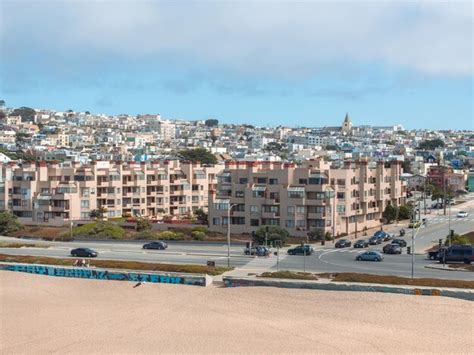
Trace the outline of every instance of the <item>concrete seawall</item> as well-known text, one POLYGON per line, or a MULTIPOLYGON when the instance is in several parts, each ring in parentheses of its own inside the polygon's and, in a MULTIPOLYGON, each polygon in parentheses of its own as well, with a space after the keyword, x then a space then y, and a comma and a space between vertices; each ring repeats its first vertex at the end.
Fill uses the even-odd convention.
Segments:
POLYGON ((167 283, 200 286, 206 287, 212 284, 212 279, 209 275, 197 274, 171 273, 149 272, 126 270, 103 269, 95 268, 73 267, 44 265, 32 264, 8 263, 0 262, 0 270, 29 273, 33 274, 50 276, 105 280, 141 282, 158 283, 167 283))
POLYGON ((441 296, 457 298, 465 300, 474 301, 474 290, 470 289, 442 288, 436 287, 414 286, 353 283, 294 280, 244 277, 228 277, 224 276, 223 280, 225 287, 247 287, 258 286, 286 288, 311 289, 333 291, 348 291, 371 292, 394 293, 412 295, 435 296, 441 296))

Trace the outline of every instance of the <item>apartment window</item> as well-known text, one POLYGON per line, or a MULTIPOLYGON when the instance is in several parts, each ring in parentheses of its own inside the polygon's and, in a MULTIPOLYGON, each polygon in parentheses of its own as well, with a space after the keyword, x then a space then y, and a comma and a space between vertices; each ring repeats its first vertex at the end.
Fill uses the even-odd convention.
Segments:
POLYGON ((343 192, 337 192, 337 199, 345 199, 345 193, 343 192))
POLYGON ((186 213, 186 207, 179 207, 178 209, 180 214, 182 214, 186 213))
POLYGON ((295 227, 295 221, 293 220, 286 220, 285 225, 286 227, 291 228, 295 227))
POLYGON ((108 211, 107 214, 109 218, 111 218, 115 217, 115 211, 108 211))
POLYGON ((256 186, 252 188, 252 196, 255 198, 263 198, 265 194, 266 188, 265 186, 256 186))
POLYGON ((302 214, 306 213, 306 207, 304 206, 297 206, 296 209, 296 213, 298 214, 302 214))
POLYGON ((4 200, 0 200, 0 208, 4 208, 5 206, 5 201, 4 200))
POLYGON ((245 217, 231 217, 231 224, 236 225, 245 225, 245 217))
POLYGON ((221 220, 220 219, 219 217, 214 217, 213 220, 213 225, 220 225, 221 220))
POLYGON ((240 178, 239 180, 239 184, 246 184, 248 183, 248 179, 246 178, 240 178))
POLYGON ((244 191, 236 191, 235 193, 235 197, 242 198, 246 195, 245 194, 244 191))
POLYGON ((356 217, 355 216, 351 216, 350 218, 349 216, 349 223, 355 223, 356 219, 356 217))
POLYGON ((251 219, 250 222, 250 226, 259 226, 259 220, 257 219, 251 219))
POLYGON ((297 220, 296 222, 296 226, 302 228, 304 228, 306 225, 306 221, 304 220, 297 220))
POLYGON ((227 227, 228 223, 228 217, 222 217, 222 225, 226 225, 227 227))
POLYGON ((304 187, 300 187, 300 188, 293 187, 288 189, 288 197, 291 198, 304 198, 304 187))
POLYGON ((277 178, 270 178, 269 181, 269 185, 278 185, 279 182, 277 178))
POLYGON ((257 183, 260 184, 267 184, 267 178, 265 177, 258 177, 257 179, 257 183))
POLYGON ((250 212, 253 213, 258 213, 259 211, 259 206, 255 205, 251 205, 250 208, 250 212))
POLYGON ((121 199, 117 199, 116 202, 117 205, 120 205, 121 203, 121 199))
POLYGON ((280 224, 280 220, 275 218, 276 219, 266 219, 262 220, 262 224, 265 225, 278 225, 280 224))
POLYGON ((299 179, 299 184, 306 185, 308 181, 306 180, 308 179, 299 179))
POLYGON ((81 200, 81 208, 89 208, 89 200, 81 200))
POLYGON ((337 209, 336 207, 337 212, 345 212, 346 208, 345 210, 345 205, 337 205, 337 209))
POLYGON ((339 185, 344 186, 345 184, 345 179, 337 179, 337 185, 339 185))
POLYGON ((58 187, 57 190, 58 193, 77 193, 77 188, 73 187, 63 186, 65 187, 58 187))
POLYGON ((288 206, 287 209, 287 214, 290 215, 294 215, 295 213, 295 206, 288 206))
POLYGON ((192 202, 194 203, 199 202, 199 196, 192 196, 192 202))

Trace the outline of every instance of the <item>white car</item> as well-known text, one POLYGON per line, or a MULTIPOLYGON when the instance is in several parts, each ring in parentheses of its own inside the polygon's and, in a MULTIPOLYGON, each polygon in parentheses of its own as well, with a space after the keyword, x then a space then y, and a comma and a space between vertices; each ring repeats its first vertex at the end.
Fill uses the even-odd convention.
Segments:
POLYGON ((468 216, 468 213, 465 211, 461 211, 457 213, 457 217, 462 218, 464 218, 468 216))

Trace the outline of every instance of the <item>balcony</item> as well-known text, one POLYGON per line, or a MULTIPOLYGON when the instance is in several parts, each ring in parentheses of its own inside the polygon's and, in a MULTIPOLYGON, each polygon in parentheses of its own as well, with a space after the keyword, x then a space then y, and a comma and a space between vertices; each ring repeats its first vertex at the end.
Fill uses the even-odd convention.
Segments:
POLYGON ((261 216, 264 219, 269 219, 278 218, 280 217, 280 213, 278 212, 268 212, 262 211, 261 216))
POLYGON ((308 211, 307 218, 310 219, 322 219, 326 218, 326 217, 325 213, 309 212, 308 211))

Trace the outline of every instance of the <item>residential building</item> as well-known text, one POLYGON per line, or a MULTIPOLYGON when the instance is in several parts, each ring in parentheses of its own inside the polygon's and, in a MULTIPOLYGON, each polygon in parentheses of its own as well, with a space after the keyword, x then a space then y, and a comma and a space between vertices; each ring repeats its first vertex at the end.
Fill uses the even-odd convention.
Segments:
POLYGON ((94 209, 104 207, 109 218, 125 216, 145 216, 159 219, 166 215, 177 218, 187 215, 200 208, 207 210, 209 189, 216 189, 216 175, 222 170, 223 166, 202 166, 198 163, 174 160, 167 161, 152 161, 143 163, 98 161, 85 165, 75 162, 61 163, 44 161, 19 164, 15 162, 0 165, 0 209, 9 209, 25 223, 40 223, 61 224, 69 220, 87 220, 94 209))
POLYGON ((466 176, 462 173, 457 173, 452 169, 454 168, 439 165, 431 166, 428 172, 427 179, 428 177, 428 182, 442 189, 446 188, 448 190, 454 192, 465 189, 466 176))
POLYGON ((346 162, 339 168, 333 166, 321 159, 306 161, 297 166, 291 163, 273 162, 228 162, 219 177, 216 191, 211 191, 209 207, 209 217, 210 231, 226 232, 228 221, 228 207, 232 206, 230 226, 233 233, 251 233, 261 226, 274 225, 285 228, 294 236, 306 236, 310 230, 318 229, 338 235, 380 226, 383 210, 390 204, 398 206, 405 202, 406 184, 400 177, 402 172, 401 163, 393 160, 387 167, 383 162, 370 164, 366 161, 346 162))

